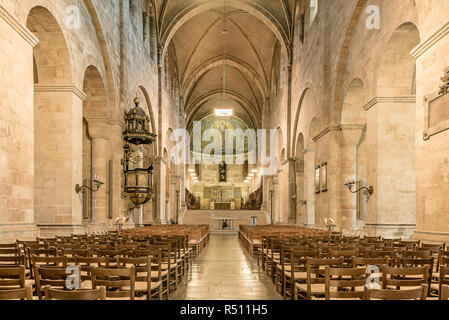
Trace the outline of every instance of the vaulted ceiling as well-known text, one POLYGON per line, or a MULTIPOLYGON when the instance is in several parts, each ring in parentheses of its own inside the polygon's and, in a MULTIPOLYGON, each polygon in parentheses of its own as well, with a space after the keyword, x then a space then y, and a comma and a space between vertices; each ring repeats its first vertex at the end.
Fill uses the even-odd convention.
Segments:
POLYGON ((175 49, 181 90, 187 115, 187 127, 191 126, 191 122, 202 118, 213 113, 216 107, 222 107, 223 75, 224 58, 226 55, 226 80, 227 98, 223 107, 231 106, 234 110, 234 114, 246 122, 249 127, 256 128, 260 126, 264 100, 269 96, 274 49, 277 41, 284 48, 288 46, 291 32, 291 17, 294 10, 295 0, 155 0, 158 14, 159 34, 164 53, 171 42, 175 49), (224 34, 225 22, 227 32, 224 34))

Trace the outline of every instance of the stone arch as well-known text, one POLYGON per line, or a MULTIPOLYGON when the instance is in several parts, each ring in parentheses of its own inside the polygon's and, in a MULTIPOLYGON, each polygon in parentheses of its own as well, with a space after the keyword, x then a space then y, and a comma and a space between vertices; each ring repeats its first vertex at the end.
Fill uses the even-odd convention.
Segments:
POLYGON ((39 39, 39 44, 34 47, 34 57, 36 70, 35 73, 37 75, 38 83, 43 85, 48 84, 70 85, 73 84, 71 63, 71 59, 67 43, 63 33, 56 19, 48 9, 40 6, 35 6, 29 13, 26 24, 28 29, 39 39))
POLYGON ((73 180, 81 183, 82 177, 81 173, 82 153, 81 144, 76 144, 73 135, 77 132, 82 133, 82 120, 79 116, 85 94, 73 86, 71 58, 68 45, 62 30, 56 18, 48 9, 41 6, 34 6, 27 15, 26 26, 39 40, 39 44, 33 50, 35 72, 34 109, 34 177, 35 221, 44 231, 53 230, 59 225, 80 225, 82 219, 81 204, 74 196, 73 180))
POLYGON ((356 27, 356 26, 360 19, 363 10, 367 4, 368 0, 358 0, 354 7, 350 21, 345 34, 342 48, 340 54, 338 58, 336 84, 333 96, 333 106, 331 106, 330 119, 332 123, 339 123, 338 117, 340 114, 338 111, 341 106, 341 102, 343 98, 343 84, 344 77, 346 70, 346 65, 349 55, 349 50, 356 27))
POLYGON ((375 192, 368 203, 366 220, 370 227, 365 231, 369 234, 375 233, 387 237, 398 237, 409 238, 415 230, 416 220, 416 109, 415 77, 416 63, 410 51, 420 43, 420 35, 416 25, 407 21, 394 30, 387 42, 384 50, 379 58, 380 63, 375 71, 376 77, 376 97, 367 107, 367 119, 371 119, 367 125, 367 142, 370 147, 370 153, 375 155, 374 159, 370 156, 368 163, 367 183, 374 186, 375 192), (387 224, 391 226, 386 230, 380 230, 377 226, 387 224), (377 123, 377 127, 372 127, 372 123, 377 123))
POLYGON ((313 117, 313 118, 310 123, 309 130, 309 142, 308 140, 309 145, 310 145, 315 142, 312 140, 320 133, 321 125, 320 121, 318 117, 313 117))
MULTIPOLYGON (((204 3, 197 3, 195 2, 183 10, 176 16, 172 20, 162 35, 161 39, 162 51, 162 56, 164 56, 171 41, 178 30, 190 19, 206 11, 223 6, 223 3, 219 1, 211 1, 204 3)), ((286 52, 290 42, 288 34, 279 21, 274 17, 265 9, 249 1, 227 0, 227 5, 243 10, 253 15, 258 19, 265 23, 272 31, 286 52)))
POLYGON ((410 53, 420 42, 420 36, 419 31, 415 24, 411 22, 407 22, 400 25, 392 34, 383 53, 377 72, 377 94, 383 96, 403 96, 416 94, 416 60, 410 53))
POLYGON ((84 3, 90 15, 93 24, 96 31, 98 40, 100 45, 101 54, 104 62, 105 67, 106 87, 108 92, 108 96, 110 117, 117 118, 120 116, 120 109, 119 103, 116 102, 116 97, 114 84, 114 80, 112 72, 113 68, 110 60, 110 56, 106 42, 104 32, 102 27, 96 10, 91 0, 84 0, 84 3))
MULTIPOLYGON (((82 115, 83 119, 82 150, 82 172, 83 182, 92 188, 92 178, 94 174, 101 174, 105 179, 107 175, 106 168, 106 155, 104 148, 106 144, 105 141, 98 143, 99 140, 95 140, 95 145, 93 140, 99 138, 104 138, 103 133, 99 133, 99 127, 101 131, 108 126, 107 121, 109 117, 108 103, 105 85, 99 71, 96 67, 91 65, 85 70, 83 82, 83 92, 88 96, 83 103, 82 115), (101 149, 98 148, 99 144, 103 146, 101 149), (101 123, 100 128, 97 123, 101 123)), ((95 219, 99 218, 106 219, 107 201, 105 188, 94 195, 92 191, 86 191, 82 196, 88 198, 82 204, 87 206, 83 210, 83 218, 93 220, 95 214, 95 219)))
POLYGON ((346 90, 341 111, 341 124, 366 124, 366 113, 363 109, 363 105, 366 101, 366 95, 364 83, 360 78, 354 78, 351 82, 346 90))

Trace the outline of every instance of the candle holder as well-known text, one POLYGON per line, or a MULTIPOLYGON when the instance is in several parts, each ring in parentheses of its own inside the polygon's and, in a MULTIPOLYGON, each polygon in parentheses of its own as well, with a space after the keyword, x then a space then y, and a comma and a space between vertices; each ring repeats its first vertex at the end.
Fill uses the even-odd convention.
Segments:
POLYGON ((86 185, 81 186, 78 184, 76 185, 75 190, 78 195, 81 192, 85 193, 85 190, 89 190, 93 192, 98 192, 102 185, 104 185, 104 179, 96 176, 92 181, 92 184, 95 186, 92 188, 86 185))
POLYGON ((347 179, 345 185, 349 190, 351 193, 355 194, 361 192, 362 190, 367 197, 367 201, 369 201, 370 197, 374 194, 374 188, 373 186, 367 187, 361 187, 361 188, 357 190, 353 190, 354 187, 357 187, 357 183, 355 178, 351 179, 347 179))

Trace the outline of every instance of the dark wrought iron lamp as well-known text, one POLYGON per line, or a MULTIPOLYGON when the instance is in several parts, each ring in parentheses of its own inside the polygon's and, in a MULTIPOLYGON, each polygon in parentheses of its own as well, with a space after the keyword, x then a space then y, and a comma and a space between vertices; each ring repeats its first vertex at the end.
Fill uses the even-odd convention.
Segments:
POLYGON ((134 98, 135 107, 125 114, 125 130, 123 134, 125 142, 124 149, 124 156, 122 163, 124 174, 124 193, 125 197, 129 198, 135 207, 129 209, 130 212, 126 218, 126 222, 129 220, 132 210, 141 206, 147 203, 152 199, 153 189, 152 181, 153 169, 152 164, 147 168, 142 168, 136 167, 142 159, 139 155, 135 156, 131 145, 137 146, 144 145, 151 145, 155 140, 157 136, 150 132, 149 121, 149 117, 145 114, 144 110, 139 107, 140 102, 138 98, 134 98), (130 164, 133 164, 133 169, 130 168, 130 164))
POLYGON ((370 198, 374 193, 374 188, 373 186, 367 187, 361 187, 361 188, 357 190, 353 190, 354 187, 357 187, 357 182, 355 178, 347 178, 346 181, 345 185, 349 190, 351 193, 355 194, 360 192, 363 191, 367 197, 367 200, 371 199, 370 198))

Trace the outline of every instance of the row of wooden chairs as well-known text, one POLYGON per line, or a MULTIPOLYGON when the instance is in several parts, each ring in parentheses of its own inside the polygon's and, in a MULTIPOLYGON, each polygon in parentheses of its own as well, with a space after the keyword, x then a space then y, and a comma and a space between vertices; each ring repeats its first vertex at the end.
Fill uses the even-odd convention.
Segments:
POLYGON ((34 293, 40 299, 69 297, 71 292, 74 300, 78 300, 84 297, 103 299, 103 289, 107 299, 121 298, 134 299, 136 295, 146 295, 147 299, 167 299, 172 291, 177 289, 182 277, 192 268, 193 251, 186 236, 167 235, 161 236, 126 236, 113 234, 60 237, 49 239, 38 238, 34 241, 17 241, 16 243, 0 245, 0 300, 9 296, 12 299, 28 299, 30 295, 30 288, 34 287, 34 293), (73 282, 75 286, 66 286, 73 282))
MULTIPOLYGON (((387 265, 392 268, 409 268, 426 267, 428 271, 425 281, 427 296, 437 296, 442 299, 442 286, 449 283, 446 275, 442 276, 439 271, 441 266, 446 267, 441 270, 446 270, 449 253, 445 249, 445 245, 426 244, 416 241, 403 241, 399 239, 381 239, 380 237, 363 239, 359 238, 350 239, 338 237, 331 237, 327 239, 318 238, 292 237, 264 237, 262 241, 260 256, 263 268, 271 278, 280 292, 286 297, 295 298, 294 291, 296 282, 305 284, 307 271, 306 263, 307 259, 314 259, 329 260, 341 258, 342 262, 341 268, 368 267, 387 265)), ((306 296, 302 298, 311 298, 306 296)))

